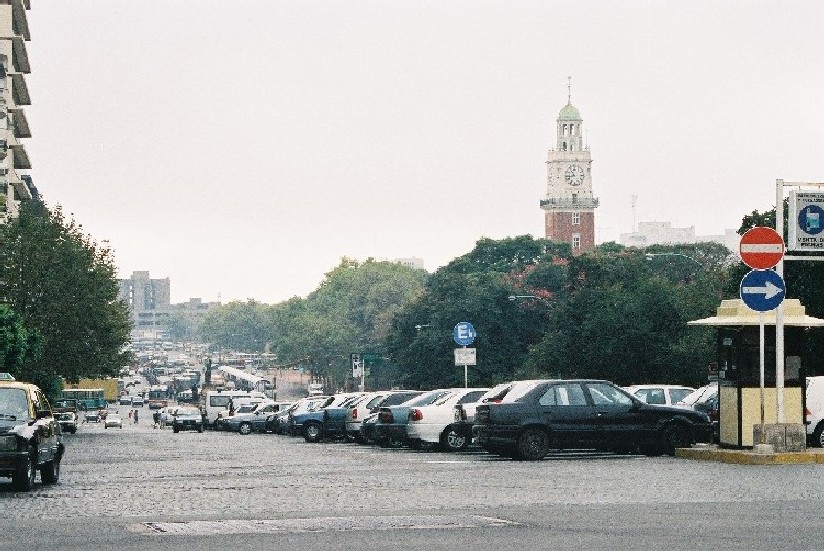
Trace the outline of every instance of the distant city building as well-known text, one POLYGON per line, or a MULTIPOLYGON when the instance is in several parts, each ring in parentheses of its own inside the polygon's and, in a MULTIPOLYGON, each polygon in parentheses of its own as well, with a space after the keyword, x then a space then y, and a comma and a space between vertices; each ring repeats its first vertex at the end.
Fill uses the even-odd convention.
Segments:
POLYGON ((27 19, 27 12, 30 8, 30 0, 0 0, 0 224, 18 215, 20 202, 37 198, 37 191, 28 175, 18 172, 31 169, 31 164, 21 139, 30 138, 31 134, 23 107, 31 104, 25 76, 31 72, 25 44, 31 39, 27 19))
POLYGON ((407 258, 397 258, 392 262, 399 264, 412 268, 419 269, 424 269, 424 262, 422 258, 414 257, 407 258))
POLYGON ((570 243, 573 255, 592 250, 595 245, 594 209, 599 205, 598 199, 593 196, 591 169, 592 161, 589 147, 583 143, 582 120, 580 113, 571 103, 571 92, 567 104, 562 108, 557 119, 557 141, 555 149, 549 149, 547 157, 547 196, 539 202, 545 213, 545 235, 547 239, 570 243))
POLYGON ((127 304, 133 326, 132 333, 133 339, 167 339, 172 324, 182 324, 186 327, 184 332, 188 337, 194 337, 207 310, 219 303, 205 303, 199 298, 192 298, 186 303, 170 304, 170 279, 152 279, 148 271, 134 271, 131 278, 119 280, 120 289, 119 298, 127 304))
POLYGON ((655 221, 639 222, 637 230, 633 232, 621 234, 619 238, 620 245, 642 248, 655 244, 663 245, 686 244, 691 244, 703 242, 714 242, 722 244, 732 251, 737 251, 740 237, 735 230, 727 229, 723 235, 715 235, 697 236, 694 227, 677 228, 672 226, 671 222, 655 221))

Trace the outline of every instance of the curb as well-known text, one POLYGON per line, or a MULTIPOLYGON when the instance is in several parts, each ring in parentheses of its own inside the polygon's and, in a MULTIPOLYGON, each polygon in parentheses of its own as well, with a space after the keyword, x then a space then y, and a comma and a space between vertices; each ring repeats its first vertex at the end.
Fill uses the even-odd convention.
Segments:
POLYGON ((770 454, 759 454, 749 450, 739 450, 712 448, 680 448, 676 450, 675 457, 684 459, 710 461, 732 464, 749 465, 787 465, 810 464, 824 464, 824 451, 782 452, 770 454))

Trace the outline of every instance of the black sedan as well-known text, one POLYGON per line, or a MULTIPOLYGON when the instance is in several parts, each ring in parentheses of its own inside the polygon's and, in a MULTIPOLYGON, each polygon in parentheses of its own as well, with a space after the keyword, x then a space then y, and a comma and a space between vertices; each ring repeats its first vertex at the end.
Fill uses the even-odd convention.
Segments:
POLYGON ((553 449, 589 448, 624 453, 639 451, 648 455, 674 454, 676 448, 691 446, 694 442, 712 442, 712 428, 708 416, 704 413, 685 408, 646 405, 609 381, 596 380, 538 380, 518 382, 500 403, 478 404, 473 431, 476 442, 489 452, 529 460, 541 459, 553 449))

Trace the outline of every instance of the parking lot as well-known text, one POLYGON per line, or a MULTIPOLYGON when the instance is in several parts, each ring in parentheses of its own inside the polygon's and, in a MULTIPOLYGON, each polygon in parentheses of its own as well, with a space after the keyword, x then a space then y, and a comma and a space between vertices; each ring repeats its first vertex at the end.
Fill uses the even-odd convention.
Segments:
POLYGON ((669 457, 622 456, 582 452, 554 453, 537 463, 498 458, 475 449, 454 453, 391 449, 347 443, 307 444, 303 439, 272 434, 202 433, 153 429, 147 415, 136 425, 126 423, 123 429, 105 429, 97 423, 82 424, 77 434, 65 436, 67 449, 59 485, 37 486, 32 493, 15 494, 3 483, 0 504, 6 525, 31 528, 27 536, 13 532, 9 548, 50 548, 49 540, 59 536, 66 549, 147 548, 206 549, 229 537, 236 548, 249 548, 275 537, 300 548, 341 548, 372 541, 371 549, 381 549, 392 539, 396 548, 453 548, 467 538, 479 538, 494 546, 529 543, 537 545, 552 533, 555 541, 606 548, 631 548, 640 542, 649 547, 710 549, 722 538, 725 548, 820 548, 819 518, 824 490, 820 468, 814 465, 759 467, 682 460, 669 457))

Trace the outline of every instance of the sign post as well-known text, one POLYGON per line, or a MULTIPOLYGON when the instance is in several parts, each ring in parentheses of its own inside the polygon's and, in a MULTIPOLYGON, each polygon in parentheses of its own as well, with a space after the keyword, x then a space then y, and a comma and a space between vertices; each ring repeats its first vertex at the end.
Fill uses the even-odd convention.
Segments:
POLYGON ((468 365, 476 365, 476 357, 474 348, 468 349, 467 346, 473 343, 477 335, 471 323, 467 322, 460 322, 453 328, 453 338, 456 343, 464 348, 455 350, 455 357, 456 365, 463 365, 464 369, 465 388, 468 388, 468 365))
POLYGON ((765 334, 763 313, 776 309, 776 423, 783 423, 783 357, 779 360, 779 353, 783 355, 783 302, 786 295, 786 286, 782 275, 769 269, 782 261, 785 250, 783 239, 777 231, 767 227, 755 227, 742 234, 740 245, 741 258, 744 263, 754 269, 744 276, 741 282, 739 292, 742 301, 751 309, 759 312, 760 382, 760 401, 761 445, 765 444, 764 394, 765 378, 765 334), (782 336, 780 351, 778 340, 779 330, 782 336))

